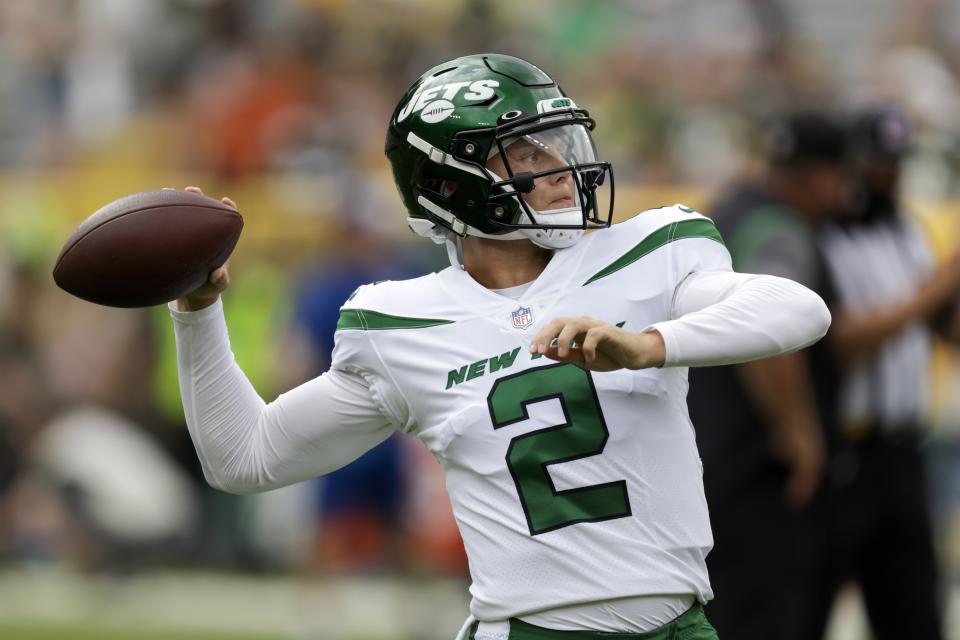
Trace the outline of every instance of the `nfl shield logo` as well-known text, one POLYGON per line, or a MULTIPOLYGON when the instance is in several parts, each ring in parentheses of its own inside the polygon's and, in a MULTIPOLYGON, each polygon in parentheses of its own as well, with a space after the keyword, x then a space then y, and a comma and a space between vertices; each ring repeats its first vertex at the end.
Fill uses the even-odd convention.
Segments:
POLYGON ((514 327, 524 329, 533 323, 533 319, 531 309, 528 307, 521 307, 511 313, 514 327))

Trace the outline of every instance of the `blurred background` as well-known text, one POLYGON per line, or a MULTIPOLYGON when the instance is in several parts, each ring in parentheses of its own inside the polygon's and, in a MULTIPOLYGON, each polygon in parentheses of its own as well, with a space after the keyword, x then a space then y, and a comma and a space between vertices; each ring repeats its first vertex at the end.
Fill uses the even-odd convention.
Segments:
MULTIPOLYGON (((79 222, 108 201, 138 190, 199 185, 209 196, 231 195, 245 216, 246 228, 230 264, 234 283, 225 301, 234 349, 242 367, 266 399, 326 369, 339 305, 362 282, 420 274, 446 266, 444 252, 410 234, 381 149, 390 112, 410 82, 433 64, 465 53, 496 51, 532 59, 597 119, 596 146, 616 168, 618 217, 676 201, 703 208, 720 187, 755 168, 764 124, 785 108, 800 105, 845 109, 876 102, 896 104, 912 118, 916 140, 902 180, 907 202, 942 258, 960 237, 960 0, 368 0, 0 0, 0 638, 339 639, 452 638, 467 613, 466 566, 437 465, 417 443, 397 438, 330 478, 248 498, 216 493, 205 486, 182 418, 170 322, 165 309, 123 310, 96 307, 59 292, 49 276, 59 248, 79 222)), ((929 411, 932 493, 949 637, 960 636, 960 360, 944 346, 937 351, 929 411)), ((856 591, 849 590, 833 612, 830 638, 868 638, 856 591)))

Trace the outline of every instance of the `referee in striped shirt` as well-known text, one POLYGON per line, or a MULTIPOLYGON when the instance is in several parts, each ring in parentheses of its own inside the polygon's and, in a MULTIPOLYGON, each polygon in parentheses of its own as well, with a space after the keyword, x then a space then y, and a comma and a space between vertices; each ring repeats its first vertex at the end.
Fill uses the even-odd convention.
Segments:
POLYGON ((908 123, 898 111, 884 108, 862 113, 852 126, 853 165, 860 185, 855 218, 829 225, 821 233, 821 247, 836 295, 830 339, 842 372, 837 425, 827 482, 829 553, 819 613, 825 622, 836 589, 851 578, 859 581, 875 639, 939 640, 942 636, 932 531, 924 473, 921 419, 926 408, 932 332, 939 330, 955 340, 959 337, 955 300, 960 289, 960 253, 955 252, 945 264, 936 267, 922 231, 903 211, 897 194, 902 162, 910 148, 908 123))

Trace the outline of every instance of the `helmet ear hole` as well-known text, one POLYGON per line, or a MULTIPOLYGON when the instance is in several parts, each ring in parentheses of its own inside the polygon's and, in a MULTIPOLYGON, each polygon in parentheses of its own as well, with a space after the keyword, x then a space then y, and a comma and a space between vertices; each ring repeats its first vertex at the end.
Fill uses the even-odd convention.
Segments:
POLYGON ((482 146, 477 142, 463 138, 459 138, 454 141, 453 146, 454 155, 467 159, 474 159, 479 157, 482 146))
POLYGON ((486 209, 488 219, 495 224, 512 223, 516 217, 519 207, 513 198, 505 200, 492 200, 487 202, 486 209))
POLYGON ((451 179, 437 176, 433 177, 428 177, 424 176, 417 185, 417 191, 429 193, 441 198, 445 201, 450 199, 457 191, 459 186, 459 182, 451 179))

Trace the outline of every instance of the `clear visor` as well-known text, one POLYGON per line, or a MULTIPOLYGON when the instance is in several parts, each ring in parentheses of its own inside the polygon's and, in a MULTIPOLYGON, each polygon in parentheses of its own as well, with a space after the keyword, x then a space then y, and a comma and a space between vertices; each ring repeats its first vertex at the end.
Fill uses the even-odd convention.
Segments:
MULTIPOLYGON (((534 241, 553 242, 552 235, 564 235, 568 230, 577 237, 585 229, 608 226, 613 203, 613 184, 609 164, 599 161, 587 126, 579 122, 550 122, 549 128, 537 129, 547 124, 542 120, 535 124, 517 128, 500 137, 494 146, 500 152, 492 154, 487 166, 497 180, 492 183, 491 203, 517 201, 520 207, 513 219, 500 221, 508 228, 536 229, 534 241)), ((562 245, 554 243, 550 247, 557 248, 562 245)))
POLYGON ((586 127, 581 124, 567 124, 543 130, 504 139, 494 150, 498 151, 503 150, 503 161, 513 175, 527 171, 534 174, 579 164, 596 162, 596 151, 591 137, 586 127))

